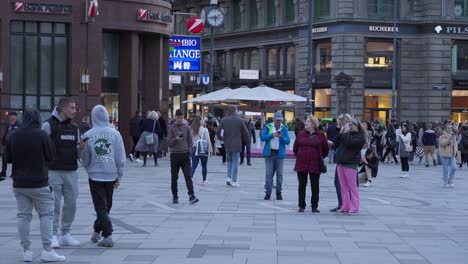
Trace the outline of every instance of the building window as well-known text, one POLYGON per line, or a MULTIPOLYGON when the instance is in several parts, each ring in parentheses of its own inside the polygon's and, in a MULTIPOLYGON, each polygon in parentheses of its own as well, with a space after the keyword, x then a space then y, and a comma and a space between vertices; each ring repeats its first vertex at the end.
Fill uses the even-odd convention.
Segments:
POLYGON ((290 24, 294 23, 295 15, 295 10, 293 0, 284 0, 284 10, 285 24, 290 24))
POLYGON ((467 74, 468 72, 468 42, 459 42, 453 47, 452 54, 453 61, 452 64, 452 72, 455 73, 463 73, 467 74))
POLYGON ((208 53, 203 53, 202 58, 202 71, 205 73, 209 73, 210 61, 210 54, 208 53))
POLYGON ((233 0, 232 3, 232 8, 233 26, 233 31, 239 31, 241 28, 241 15, 240 0, 233 0))
POLYGON ((468 5, 468 0, 455 0, 454 13, 457 18, 459 18, 468 17, 468 13, 467 9, 468 5))
POLYGON ((214 76, 214 80, 225 80, 225 69, 226 71, 225 53, 221 51, 217 51, 219 52, 216 52, 216 64, 214 76))
POLYGON ((244 69, 248 69, 257 70, 259 67, 259 54, 258 50, 253 49, 250 49, 246 50, 240 50, 234 51, 230 54, 232 54, 232 69, 233 69, 232 73, 234 78, 239 78, 239 70, 244 69))
POLYGON ((269 48, 267 54, 267 66, 268 64, 267 78, 294 78, 295 72, 295 47, 283 47, 279 48, 275 47, 276 48, 269 48))
POLYGON ((332 66, 332 55, 331 57, 332 46, 331 42, 324 42, 326 43, 321 43, 317 44, 315 51, 315 70, 314 68, 315 73, 321 73, 326 72, 331 70, 332 66))
POLYGON ((315 0, 314 13, 314 15, 315 19, 319 20, 330 16, 330 1, 328 0, 315 0))
POLYGON ((10 72, 11 86, 10 108, 14 110, 37 109, 40 111, 43 118, 48 117, 54 105, 58 102, 59 98, 65 96, 67 90, 68 80, 68 35, 66 25, 61 23, 47 23, 33 22, 11 21, 11 52, 10 56, 11 70, 10 72))
POLYGON ((389 42, 367 42, 366 55, 365 66, 366 70, 381 71, 392 71, 393 43, 389 42))
POLYGON ((394 4, 394 0, 368 0, 368 15, 370 18, 389 19, 393 18, 394 4))
POLYGON ((258 13, 257 0, 250 0, 249 3, 249 24, 251 29, 254 29, 258 27, 258 13))
POLYGON ((266 9, 267 14, 266 19, 267 17, 266 24, 268 26, 274 26, 276 23, 276 13, 275 0, 267 0, 267 11, 266 9))
POLYGON ((104 32, 102 36, 102 52, 103 56, 102 67, 102 88, 103 92, 108 93, 118 93, 119 64, 120 58, 119 54, 120 48, 120 35, 117 33, 108 33, 104 32))

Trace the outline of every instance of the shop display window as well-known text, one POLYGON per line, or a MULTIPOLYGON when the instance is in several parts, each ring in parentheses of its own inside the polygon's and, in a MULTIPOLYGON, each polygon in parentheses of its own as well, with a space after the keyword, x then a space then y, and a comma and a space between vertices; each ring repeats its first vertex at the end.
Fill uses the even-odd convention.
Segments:
POLYGON ((453 46, 452 51, 452 71, 454 74, 461 73, 467 74, 468 72, 468 42, 458 42, 453 46))
POLYGON ((332 46, 331 42, 327 42, 323 43, 318 43, 315 49, 315 73, 319 73, 323 72, 330 71, 332 67, 332 55, 331 57, 332 46))
POLYGON ((327 118, 331 117, 331 90, 332 89, 329 88, 325 89, 316 89, 314 90, 315 94, 314 102, 315 106, 315 116, 318 118, 327 118))
POLYGON ((392 71, 393 43, 389 42, 374 42, 370 41, 367 42, 366 55, 365 66, 366 70, 379 71, 392 71))

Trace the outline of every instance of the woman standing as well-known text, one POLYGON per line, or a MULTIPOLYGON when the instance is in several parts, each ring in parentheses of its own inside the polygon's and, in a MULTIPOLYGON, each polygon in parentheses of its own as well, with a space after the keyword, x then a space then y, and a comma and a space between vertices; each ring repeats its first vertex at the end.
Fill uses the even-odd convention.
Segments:
POLYGON ((404 178, 408 178, 409 176, 409 158, 410 154, 413 150, 412 139, 412 134, 408 131, 408 126, 405 122, 401 127, 401 135, 398 136, 397 140, 399 143, 399 151, 400 155, 401 167, 403 174, 399 177, 404 178))
POLYGON ((152 152, 154 160, 155 166, 158 166, 158 154, 157 156, 159 141, 158 133, 160 133, 160 128, 158 120, 158 114, 154 111, 148 112, 148 113, 146 118, 142 120, 142 133, 135 149, 143 154, 143 167, 146 167, 146 163, 148 154, 148 152, 152 152), (152 134, 152 140, 150 139, 152 134))
POLYGON ((444 130, 439 138, 439 151, 443 167, 443 179, 445 188, 454 188, 453 180, 456 169, 456 164, 457 146, 456 135, 453 130, 453 126, 451 122, 447 122, 444 130), (450 172, 447 171, 450 167, 450 172))
POLYGON ((298 200, 299 212, 303 212, 306 206, 305 197, 308 178, 310 178, 312 196, 311 200, 312 212, 319 213, 318 207, 319 197, 319 183, 321 171, 320 159, 327 157, 328 153, 328 143, 324 133, 319 128, 318 120, 312 115, 310 115, 305 122, 305 129, 299 131, 293 147, 293 151, 296 157, 295 170, 297 174, 299 184, 298 189, 298 200))
POLYGON ((193 178, 196 169, 200 160, 201 160, 202 168, 203 184, 207 184, 207 167, 208 157, 212 150, 210 137, 208 129, 204 127, 204 120, 197 116, 192 119, 191 127, 190 127, 193 145, 191 156, 192 159, 191 176, 193 178), (201 149, 199 149, 199 153, 197 153, 197 147, 202 148, 202 144, 203 140, 207 147, 207 152, 200 153, 201 149))
POLYGON ((359 191, 357 185, 357 167, 361 157, 360 152, 366 142, 366 136, 367 136, 360 123, 356 118, 352 118, 350 122, 346 124, 342 127, 341 132, 337 139, 337 144, 338 148, 336 152, 336 157, 337 169, 341 191, 342 201, 342 205, 338 212, 347 213, 350 215, 355 215, 359 213, 359 191))

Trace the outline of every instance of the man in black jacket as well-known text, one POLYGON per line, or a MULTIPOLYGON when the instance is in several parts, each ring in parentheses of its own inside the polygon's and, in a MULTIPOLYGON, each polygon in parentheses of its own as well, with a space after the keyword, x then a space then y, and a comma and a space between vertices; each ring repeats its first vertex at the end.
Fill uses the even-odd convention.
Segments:
MULTIPOLYGON (((5 130, 4 134, 2 138, 2 146, 6 146, 7 140, 15 130, 19 128, 21 124, 17 119, 17 113, 13 111, 8 113, 9 119, 9 123, 5 130)), ((5 155, 3 155, 2 160, 2 169, 0 173, 0 181, 3 181, 6 177, 7 165, 7 161, 5 155)), ((4 148, 3 154, 5 154, 5 150, 4 148)))
MULTIPOLYGON (((241 166, 244 162, 244 150, 246 150, 247 161, 247 165, 251 167, 251 148, 250 141, 248 145, 247 142, 242 141, 242 148, 240 154, 240 164, 241 166)), ((244 118, 245 125, 249 133, 249 139, 253 139, 253 144, 256 144, 256 138, 255 129, 251 122, 250 117, 249 119, 246 115, 244 118)))
POLYGON ((142 120, 143 120, 141 111, 136 111, 135 115, 130 121, 130 135, 132 138, 134 144, 130 154, 129 153, 130 160, 135 162, 139 162, 140 152, 136 151, 135 153, 135 148, 137 144, 142 133, 141 124, 142 126, 142 120))
POLYGON ((54 212, 54 200, 52 191, 49 186, 48 179, 48 170, 47 163, 53 160, 53 150, 50 139, 46 132, 40 130, 40 114, 36 111, 27 111, 24 116, 23 125, 15 133, 10 136, 6 146, 6 154, 8 161, 12 164, 13 191, 17 201, 18 211, 18 229, 19 235, 23 249, 23 257, 25 262, 31 262, 33 254, 30 248, 31 244, 29 231, 32 218, 32 208, 34 207, 40 219, 40 229, 43 246, 43 250, 41 254, 41 260, 47 262, 60 261, 64 261, 65 257, 57 254, 52 248, 52 227, 54 212))
POLYGON ((77 161, 78 157, 78 153, 79 131, 77 125, 72 122, 76 113, 75 100, 65 97, 60 99, 58 105, 54 110, 50 119, 43 123, 42 129, 50 136, 56 154, 53 160, 49 165, 49 178, 50 184, 54 192, 54 213, 53 234, 52 247, 57 248, 61 246, 79 246, 80 242, 76 240, 70 235, 71 226, 75 217, 76 209, 76 202, 78 194, 78 172, 77 174, 78 165, 77 161), (61 238, 58 233, 59 223, 61 214, 61 238), (64 201, 63 209, 61 205, 62 196, 64 201))

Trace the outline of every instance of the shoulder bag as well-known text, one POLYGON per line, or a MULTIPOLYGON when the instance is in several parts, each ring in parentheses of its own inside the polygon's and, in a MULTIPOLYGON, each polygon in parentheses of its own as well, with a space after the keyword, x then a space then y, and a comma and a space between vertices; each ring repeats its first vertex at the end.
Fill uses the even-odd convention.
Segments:
POLYGON ((311 140, 315 142, 315 144, 317 144, 319 151, 319 156, 320 172, 322 173, 326 173, 327 171, 327 166, 326 166, 322 156, 322 150, 321 146, 317 140, 313 138, 316 136, 310 136, 311 140))
POLYGON ((156 121, 154 120, 152 133, 148 135, 145 136, 145 141, 147 145, 153 145, 154 143, 154 132, 156 121))
MULTIPOLYGON (((202 136, 198 135, 200 136, 200 139, 197 140, 196 145, 195 155, 198 156, 208 156, 209 152, 208 145, 208 143, 205 139, 204 141, 204 137, 202 137, 205 133, 205 131, 203 128, 204 133, 202 133, 202 136)), ((200 129, 202 129, 201 127, 200 129)))

